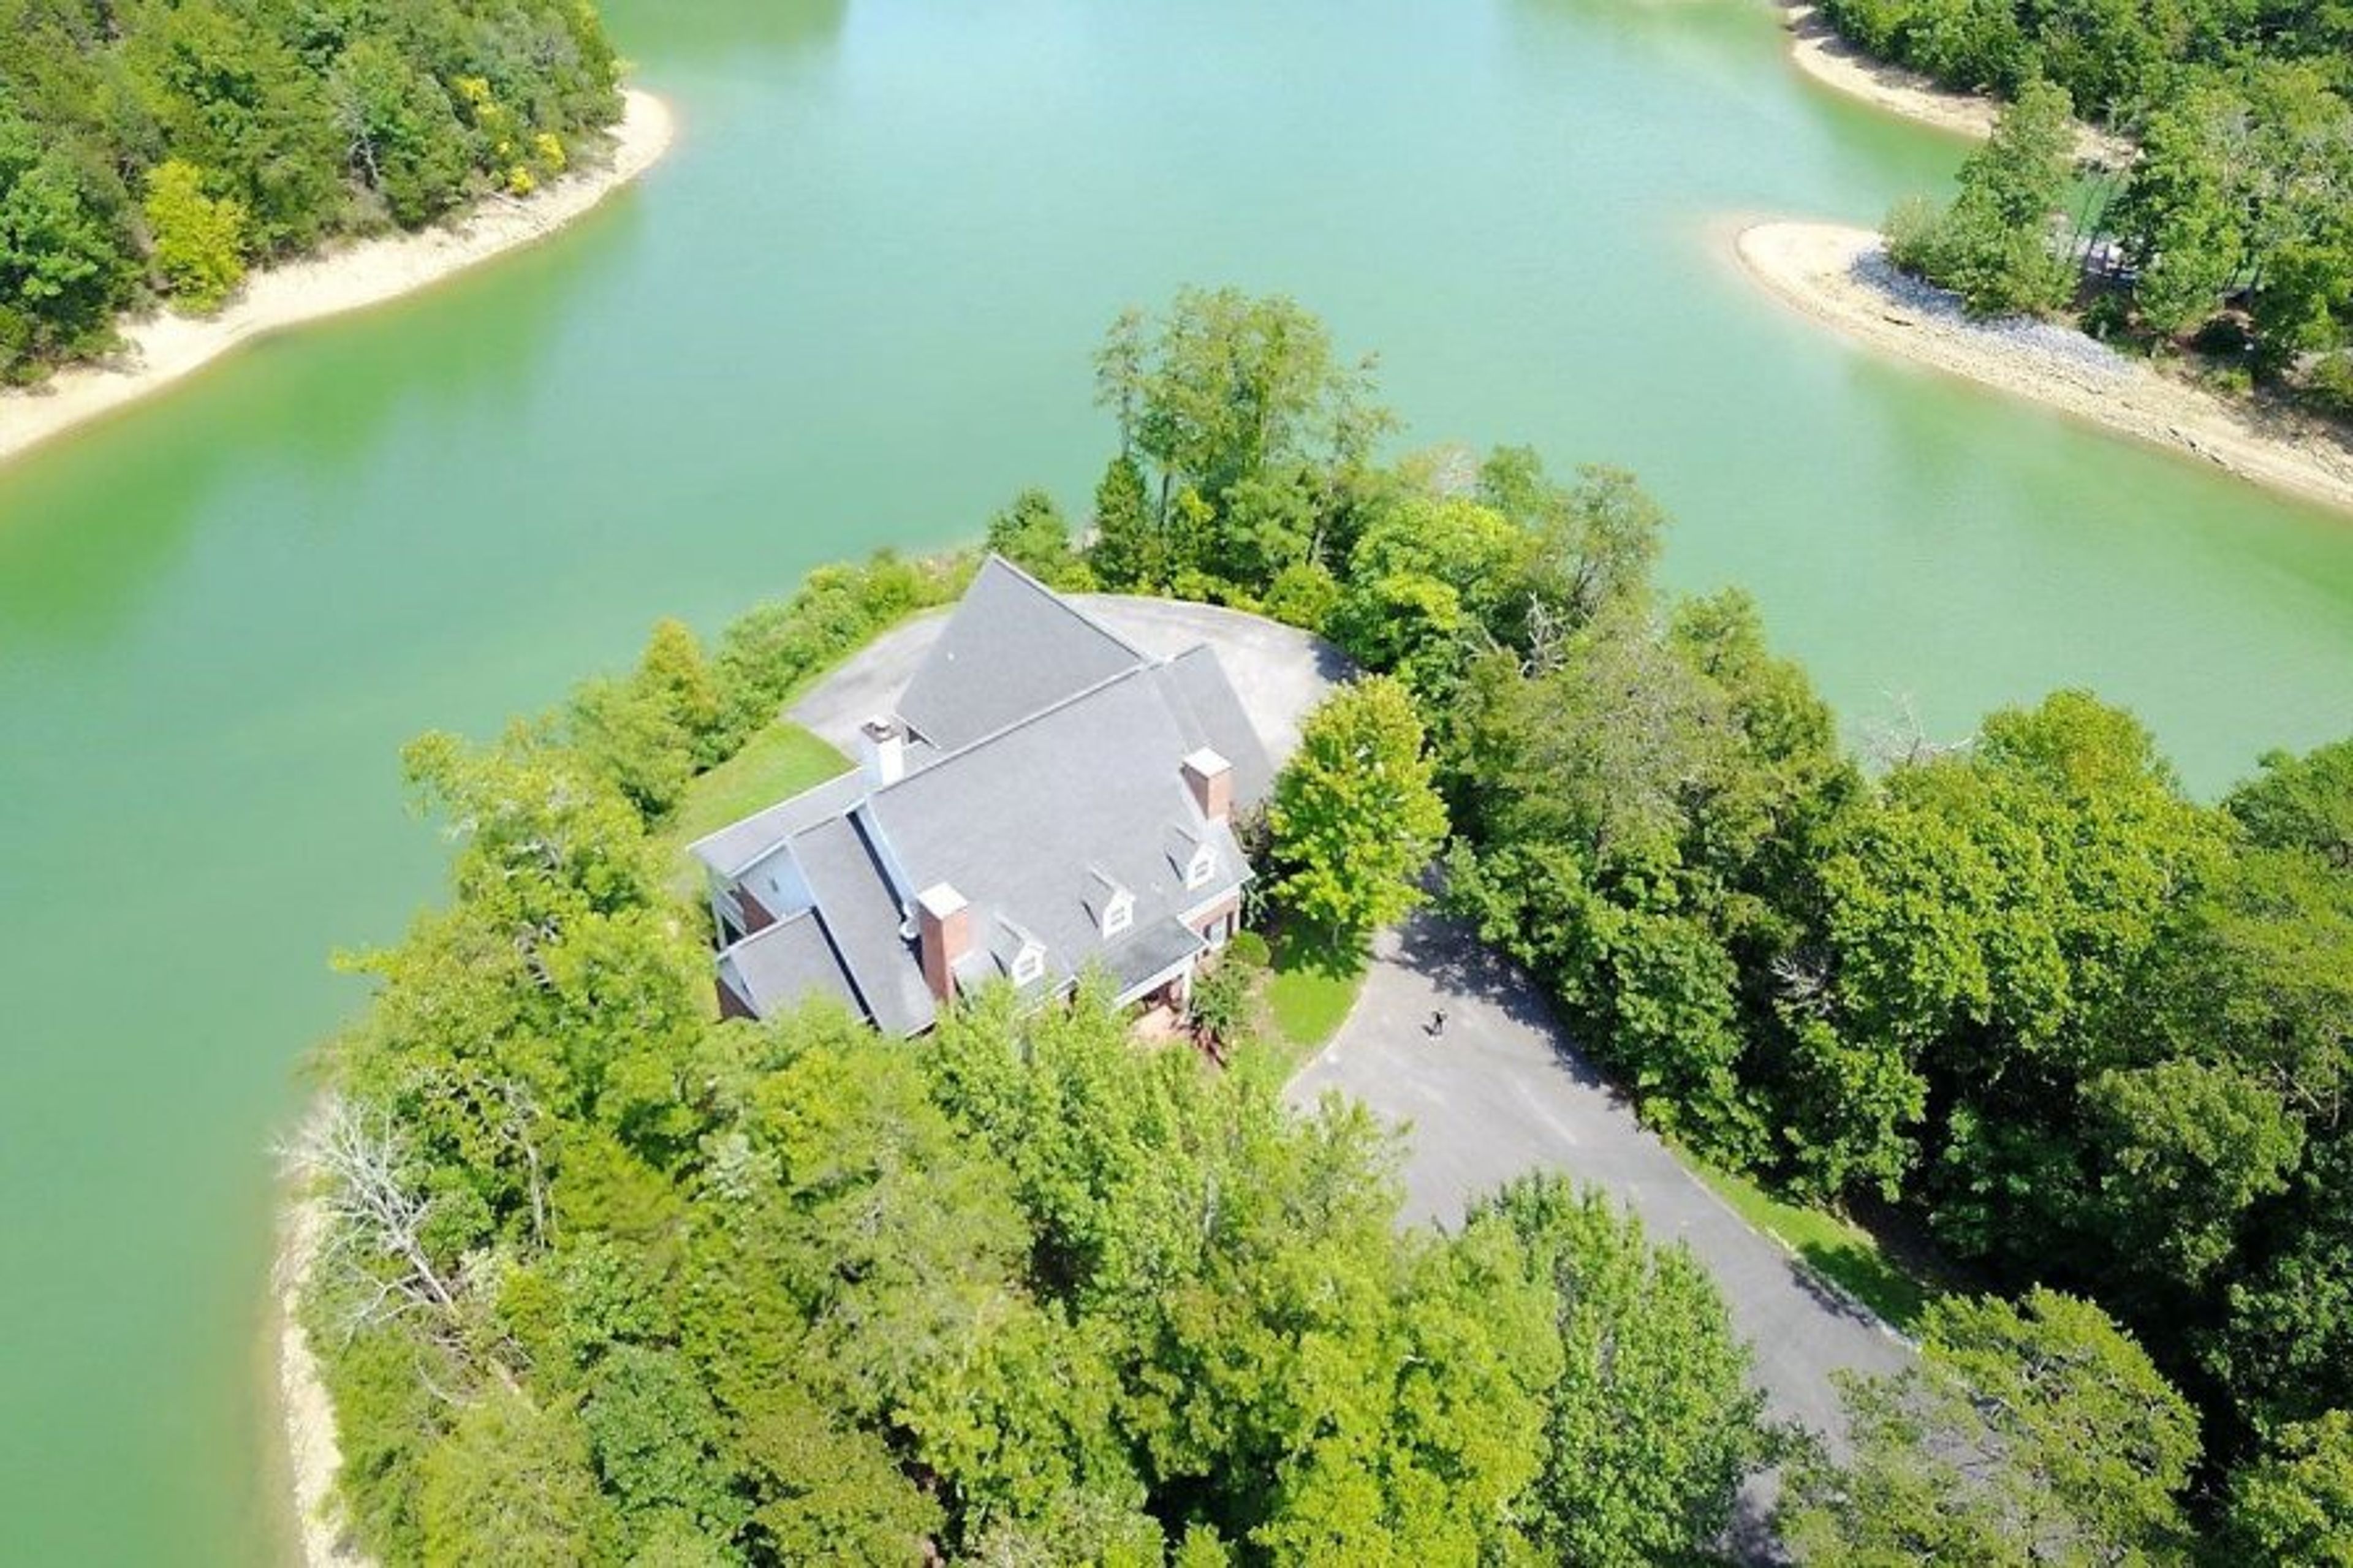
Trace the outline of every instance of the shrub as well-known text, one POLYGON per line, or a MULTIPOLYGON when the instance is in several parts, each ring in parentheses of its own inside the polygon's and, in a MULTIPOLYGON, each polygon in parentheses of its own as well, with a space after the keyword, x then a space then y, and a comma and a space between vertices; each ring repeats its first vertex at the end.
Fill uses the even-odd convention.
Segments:
POLYGON ((242 205, 231 198, 209 198, 203 192, 203 173, 191 163, 174 158, 150 172, 144 212, 153 234, 153 262, 168 288, 189 310, 206 313, 216 309, 241 282, 245 271, 242 250, 246 217, 242 205))
POLYGON ((1225 956, 1228 963, 1253 968, 1266 968, 1271 962, 1271 948, 1265 938, 1257 931, 1244 930, 1235 933, 1227 943, 1225 956))

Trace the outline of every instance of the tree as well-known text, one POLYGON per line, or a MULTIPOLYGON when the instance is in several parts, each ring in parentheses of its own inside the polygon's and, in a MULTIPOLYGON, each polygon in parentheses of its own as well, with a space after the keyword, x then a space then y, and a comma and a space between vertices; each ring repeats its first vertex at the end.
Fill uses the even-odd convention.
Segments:
POLYGON ((153 260, 168 286, 190 310, 205 313, 216 309, 242 280, 244 267, 241 251, 244 212, 235 199, 210 199, 202 193, 202 172, 187 163, 172 159, 151 171, 144 211, 154 237, 153 260))
POLYGON ((1992 138, 1963 162, 1955 202, 1940 212, 1915 205, 1898 209, 1887 222, 1889 257, 1899 267, 1957 293, 1973 316, 2050 311, 2065 303, 2073 290, 2073 265, 2052 244, 2051 221, 2063 207, 2072 171, 2073 122, 2067 91, 2040 79, 2028 82, 1999 118, 1992 138))
POLYGON ((1520 1178, 1472 1208, 1464 1235, 1499 1227, 1515 1237, 1530 1278, 1550 1299, 1553 1332, 1560 1342, 1559 1378, 1546 1394, 1544 1468, 1533 1489, 1536 1537, 1548 1559, 1577 1563, 1633 1565, 1696 1558, 1723 1535, 1745 1478, 1775 1450, 1762 1422, 1763 1396, 1749 1385, 1749 1355, 1733 1330, 1715 1282, 1687 1249, 1651 1247, 1639 1222, 1592 1189, 1577 1191, 1563 1177, 1539 1174, 1520 1178))
POLYGON ((991 518, 986 534, 986 549, 1001 555, 1051 586, 1070 586, 1073 572, 1082 568, 1071 542, 1069 525, 1050 495, 1033 487, 1021 491, 1009 505, 991 518))
POLYGON ((2198 1453, 2196 1421, 2187 1403, 2158 1373, 2143 1351, 2094 1306, 2038 1289, 2015 1306, 1994 1298, 1936 1301, 1923 1321, 1923 1364, 1894 1378, 1846 1379, 1846 1400, 1856 1458, 1845 1470, 1817 1463, 1800 1469, 1783 1510, 1782 1530, 1801 1561, 1843 1564, 1931 1561, 1982 1563, 2161 1562, 2175 1559, 2189 1539, 2179 1499, 2198 1453))
POLYGON ((111 312, 124 302, 135 272, 129 260, 130 241, 118 210, 111 210, 103 186, 61 145, 44 146, 40 131, 0 101, 0 380, 26 381, 49 358, 90 348, 110 331, 111 312))
POLYGON ((1190 537, 1177 528, 1174 509, 1180 491, 1194 491, 1214 521, 1223 519, 1246 482, 1303 473, 1319 477, 1345 469, 1363 460, 1390 417, 1370 402, 1370 360, 1346 365, 1335 358, 1327 329, 1315 317, 1287 298, 1186 288, 1158 321, 1131 310, 1114 322, 1096 359, 1098 403, 1116 412, 1123 452, 1156 475, 1152 517, 1170 544, 1194 543, 1171 564, 1255 588, 1283 561, 1226 560, 1215 550, 1220 536, 1214 526, 1190 537))
POLYGON ((1132 456, 1124 451, 1109 462, 1094 495, 1094 536, 1087 552, 1088 563, 1104 586, 1115 591, 1149 591, 1161 584, 1166 572, 1166 550, 1151 511, 1142 470, 1132 456))
POLYGON ((1325 700, 1306 721, 1297 753, 1277 780, 1268 814, 1275 859, 1283 868, 1275 893, 1303 916, 1343 933, 1360 934, 1400 917, 1422 898, 1415 880, 1446 833, 1446 811, 1432 784, 1421 724, 1404 689, 1388 677, 1358 679, 1325 700))
POLYGON ((602 1558, 613 1525, 599 1492, 586 1436, 577 1415, 562 1407, 543 1407, 521 1391, 493 1390, 462 1413, 448 1436, 424 1459, 420 1506, 423 1563, 429 1568, 454 1568, 491 1560, 525 1568, 565 1568, 602 1558))
POLYGON ((2152 326, 2172 333, 2196 326, 2211 314, 2245 264, 2247 247, 2242 227, 2249 200, 2233 166, 2246 106, 2238 95, 2218 87, 2205 87, 2158 106, 2141 132, 2138 156, 2116 216, 2116 227, 2140 272, 2134 300, 2152 326))
POLYGON ((2228 1518, 2229 1541, 2251 1562, 2306 1564, 2313 1568, 2353 1568, 2353 1413, 2336 1409, 2314 1421, 2286 1426, 2263 1458, 2242 1468, 2232 1477, 2228 1518))

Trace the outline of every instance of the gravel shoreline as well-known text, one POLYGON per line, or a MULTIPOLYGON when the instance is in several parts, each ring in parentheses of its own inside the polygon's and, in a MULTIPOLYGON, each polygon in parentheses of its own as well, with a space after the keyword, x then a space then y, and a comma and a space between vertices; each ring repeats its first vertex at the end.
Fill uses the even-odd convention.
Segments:
POLYGON ((2229 400, 2117 353, 2071 328, 2039 321, 1971 321, 1950 295, 1895 273, 1885 258, 1883 237, 1873 231, 1832 225, 1774 221, 1745 227, 1735 246, 1743 268, 1788 304, 1873 347, 2048 405, 2146 442, 2199 458, 2239 478, 2339 510, 2353 510, 2353 452, 2341 433, 2316 419, 2264 404, 2229 400))
POLYGON ((245 342, 286 328, 382 303, 419 289, 495 256, 534 243, 586 212, 652 165, 672 145, 676 125, 667 103, 649 92, 627 89, 623 119, 613 127, 609 157, 558 178, 527 199, 491 196, 447 224, 412 234, 366 240, 322 256, 254 273, 233 300, 212 317, 188 318, 164 311, 123 325, 121 349, 103 363, 66 368, 37 387, 0 392, 0 462, 177 382, 245 342))

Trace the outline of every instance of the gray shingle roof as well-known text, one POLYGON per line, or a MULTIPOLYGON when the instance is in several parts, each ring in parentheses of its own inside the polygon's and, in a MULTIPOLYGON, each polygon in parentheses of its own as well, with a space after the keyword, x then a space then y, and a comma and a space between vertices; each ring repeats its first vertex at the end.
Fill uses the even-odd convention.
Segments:
POLYGON ((1235 891, 1248 878, 1248 867, 1229 828, 1204 819, 1178 770, 1194 742, 1151 667, 1141 667, 875 793, 862 809, 917 887, 949 882, 974 908, 976 921, 1008 921, 1044 943, 1049 973, 1066 979, 1098 955, 1116 965, 1116 952, 1158 923, 1235 891), (1134 895, 1130 930, 1106 942, 1096 914, 1105 875, 1134 895), (1216 863, 1211 877, 1198 888, 1185 887, 1186 844, 1208 842, 1216 863))
POLYGON ((770 925, 729 947, 719 959, 722 978, 757 1015, 795 1006, 814 993, 840 1000, 863 1016, 867 1011, 813 911, 803 911, 770 925))
POLYGON ((1148 660, 1145 655, 1001 558, 991 554, 984 563, 899 700, 899 716, 943 752, 955 751, 1148 660))
POLYGON ((1184 651, 1160 668, 1158 677, 1173 693, 1176 705, 1196 731, 1192 743, 1208 746, 1224 756, 1233 768, 1233 801, 1238 806, 1261 802, 1271 789, 1273 769, 1260 738, 1215 651, 1204 643, 1184 651))
POLYGON ((875 1025, 899 1036, 918 1032, 933 1023, 936 1010, 910 940, 902 933, 904 917, 887 877, 854 816, 838 816, 796 835, 789 846, 835 945, 875 1025))
POLYGON ((1194 930, 1171 918, 1142 931, 1107 953, 1103 962, 1119 996, 1124 997, 1160 976, 1177 964, 1207 949, 1208 943, 1194 930))
POLYGON ((817 989, 846 995, 880 1028, 898 1036, 921 1032, 937 1014, 912 932, 911 900, 924 889, 948 883, 970 907, 971 947, 955 967, 963 984, 1008 974, 1027 942, 1041 948, 1046 969, 1025 993, 1054 991, 1091 964, 1102 964, 1125 991, 1148 982, 1207 945, 1184 919, 1235 895, 1250 873, 1229 825, 1207 820, 1179 771, 1187 756, 1213 750, 1230 764, 1237 805, 1262 798, 1271 776, 1264 747, 1214 653, 1199 646, 1165 661, 1145 656, 1008 564, 991 557, 900 700, 900 716, 938 747, 927 764, 879 789, 858 769, 699 840, 693 849, 724 886, 739 886, 777 914, 802 911, 723 953, 721 977, 762 1014, 817 989), (1126 904, 1128 922, 1106 939, 1103 922, 1115 900, 1126 904), (1187 868, 1206 847, 1208 875, 1189 888, 1187 868))
POLYGON ((864 795, 868 785, 860 771, 854 766, 839 775, 695 841, 689 847, 691 853, 723 878, 741 875, 792 835, 846 812, 864 795))

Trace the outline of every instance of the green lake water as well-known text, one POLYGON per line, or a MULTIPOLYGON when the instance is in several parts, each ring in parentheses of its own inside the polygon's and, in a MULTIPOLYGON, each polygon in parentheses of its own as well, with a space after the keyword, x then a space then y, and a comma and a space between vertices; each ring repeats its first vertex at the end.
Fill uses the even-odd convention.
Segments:
POLYGON ((1409 443, 1530 441, 1560 465, 1601 458, 1633 466, 1677 517, 1664 572, 1678 588, 1739 584, 1856 724, 1907 700, 1937 734, 1961 735, 1985 708, 2081 683, 2140 711, 2200 792, 2217 792, 2265 749, 2353 733, 2353 521, 2281 502, 2184 462, 1857 352, 1758 296, 1728 261, 1726 215, 1788 213, 1870 221, 1898 194, 1941 185, 1962 149, 1811 88, 1788 67, 1762 0, 1296 0, 1281 6, 1175 1, 616 0, 614 31, 684 121, 680 148, 641 184, 555 242, 390 310, 261 343, 174 394, 0 472, 0 1562, 67 1564, 257 1563, 282 1549, 263 1373, 270 1139, 301 1098, 297 1062, 361 997, 328 953, 390 938, 436 891, 440 845, 402 809, 395 749, 431 725, 480 731, 632 655, 652 618, 676 612, 708 628, 826 558, 956 540, 1027 482, 1082 507, 1111 434, 1090 403, 1088 353, 1112 313, 1193 280, 1290 291, 1328 318, 1345 346, 1377 349, 1409 443))

